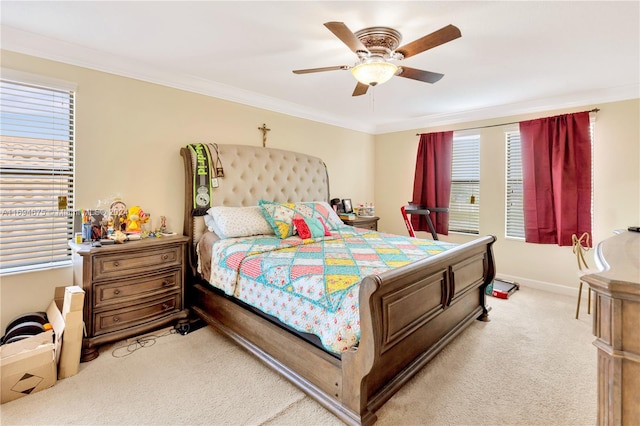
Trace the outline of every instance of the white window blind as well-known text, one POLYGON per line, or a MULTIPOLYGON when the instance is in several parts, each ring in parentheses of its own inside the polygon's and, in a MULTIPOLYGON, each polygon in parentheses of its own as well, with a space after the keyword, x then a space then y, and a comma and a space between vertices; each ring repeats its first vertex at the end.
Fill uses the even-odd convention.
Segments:
POLYGON ((506 237, 515 238, 524 240, 525 236, 524 227, 523 198, 523 178, 522 171, 521 142, 519 130, 506 133, 506 215, 506 226, 505 233, 506 237))
POLYGON ((480 134, 471 135, 454 135, 453 144, 452 167, 452 181, 449 211, 449 231, 473 234, 479 234, 480 190, 480 134))
POLYGON ((74 90, 63 90, 2 79, 0 83, 0 273, 5 273, 56 266, 70 262, 72 255, 67 241, 72 238, 73 226, 74 146, 74 90))

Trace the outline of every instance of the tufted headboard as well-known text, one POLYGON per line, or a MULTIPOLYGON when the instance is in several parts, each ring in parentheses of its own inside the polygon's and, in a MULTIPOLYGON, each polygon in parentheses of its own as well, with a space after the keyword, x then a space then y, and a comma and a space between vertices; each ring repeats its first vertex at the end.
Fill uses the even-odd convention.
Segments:
MULTIPOLYGON (((260 199, 281 202, 316 201, 329 201, 329 184, 326 166, 321 159, 301 153, 276 149, 244 145, 208 144, 214 162, 217 155, 224 172, 224 177, 218 179, 219 187, 212 189, 212 205, 247 206, 257 205, 260 199)), ((194 201, 193 180, 196 167, 196 157, 190 148, 184 147, 179 151, 184 160, 185 180, 185 205, 183 233, 193 239, 188 261, 194 269, 195 247, 206 230, 202 216, 194 216, 194 201)))

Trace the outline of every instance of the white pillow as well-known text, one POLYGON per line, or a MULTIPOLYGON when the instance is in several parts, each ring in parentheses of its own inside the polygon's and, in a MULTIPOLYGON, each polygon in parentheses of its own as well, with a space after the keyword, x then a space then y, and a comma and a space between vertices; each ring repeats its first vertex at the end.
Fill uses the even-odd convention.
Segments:
POLYGON ((221 238, 240 237, 256 235, 274 235, 273 230, 264 217, 259 206, 241 207, 216 206, 209 209, 205 218, 205 222, 211 231, 216 233, 221 238), (206 218, 210 215, 210 219, 206 218))
POLYGON ((203 216, 205 224, 207 227, 209 231, 213 232, 221 239, 227 238, 222 233, 216 224, 214 219, 211 215, 207 214, 203 216))

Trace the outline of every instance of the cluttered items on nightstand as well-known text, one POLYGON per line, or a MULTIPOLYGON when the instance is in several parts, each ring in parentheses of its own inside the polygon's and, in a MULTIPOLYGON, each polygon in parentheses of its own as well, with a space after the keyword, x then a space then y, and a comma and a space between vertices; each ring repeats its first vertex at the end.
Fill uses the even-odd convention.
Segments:
POLYGON ((374 207, 373 203, 360 203, 357 207, 353 207, 351 199, 343 199, 335 198, 330 201, 333 208, 342 220, 354 220, 358 217, 374 217, 374 207))
POLYGON ((138 240, 146 238, 157 238, 165 236, 176 235, 167 228, 167 221, 165 216, 160 216, 159 224, 156 228, 152 227, 151 215, 138 205, 133 205, 129 207, 120 199, 116 199, 105 205, 93 210, 81 209, 77 214, 80 224, 80 229, 77 229, 74 242, 77 244, 89 242, 97 246, 102 245, 123 243, 127 241, 138 240))

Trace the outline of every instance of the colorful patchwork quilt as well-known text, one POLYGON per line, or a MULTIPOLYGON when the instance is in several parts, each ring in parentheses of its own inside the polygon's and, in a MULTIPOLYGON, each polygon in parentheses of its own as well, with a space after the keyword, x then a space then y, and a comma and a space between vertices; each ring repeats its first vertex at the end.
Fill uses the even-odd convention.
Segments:
POLYGON ((360 334, 358 305, 359 297, 359 283, 366 275, 377 274, 442 252, 456 245, 451 243, 406 237, 345 226, 333 232, 331 237, 304 240, 296 236, 280 239, 274 236, 260 236, 233 238, 216 241, 213 246, 210 283, 214 286, 278 319, 297 330, 317 335, 326 349, 339 354, 357 344, 360 334))

